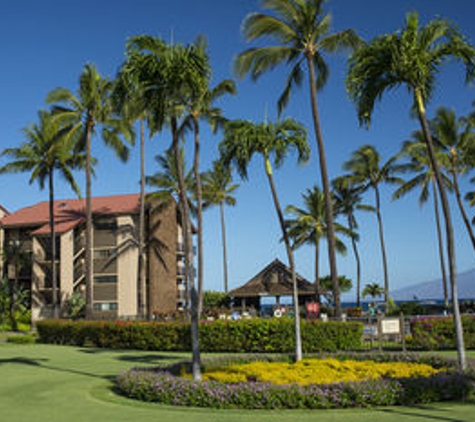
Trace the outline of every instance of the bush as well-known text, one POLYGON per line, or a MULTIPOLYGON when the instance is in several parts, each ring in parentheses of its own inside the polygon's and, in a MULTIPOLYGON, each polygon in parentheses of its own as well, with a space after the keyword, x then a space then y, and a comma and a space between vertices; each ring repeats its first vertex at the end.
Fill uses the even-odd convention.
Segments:
MULTIPOLYGON (((134 370, 125 372, 117 378, 116 383, 120 391, 129 397, 145 401, 175 405, 222 408, 269 409, 295 409, 299 408, 316 409, 394 405, 410 405, 435 401, 465 399, 473 389, 473 376, 456 372, 451 361, 442 362, 439 357, 434 360, 438 369, 442 366, 449 369, 429 377, 369 380, 360 382, 336 383, 324 385, 276 385, 260 382, 241 382, 229 384, 212 381, 195 382, 189 379, 176 376, 177 371, 183 364, 159 370, 134 370)), ((400 355, 397 361, 414 362, 418 360, 417 355, 400 355)), ((378 355, 376 361, 386 361, 391 357, 378 355)), ((216 362, 205 362, 205 366, 214 367, 216 362)), ((349 358, 348 356, 338 356, 339 360, 349 358)), ((423 358, 420 363, 427 363, 428 359, 423 358)), ((222 365, 223 359, 214 359, 222 365)), ((235 361, 242 363, 242 357, 235 361)), ((368 356, 359 356, 361 360, 368 356)), ((227 358, 230 364, 232 359, 227 358)))
MULTIPOLYGON (((412 333, 411 347, 423 350, 435 350, 452 349, 456 348, 456 338, 454 321, 452 317, 422 317, 411 320, 411 335, 412 333)), ((475 349, 475 316, 469 315, 462 316, 462 322, 464 329, 464 337, 466 349, 475 349)))
MULTIPOLYGON (((128 322, 118 321, 114 322, 51 320, 37 322, 37 328, 40 341, 46 343, 113 348, 170 351, 187 351, 191 350, 190 335, 190 327, 188 323, 174 322, 128 322)), ((221 320, 200 324, 200 347, 203 352, 262 353, 291 353, 294 349, 294 325, 291 319, 252 319, 235 321, 221 320)), ((353 322, 314 322, 302 321, 302 343, 304 352, 311 353, 323 351, 352 350, 360 348, 362 335, 362 324, 353 322)))
POLYGON ((21 344, 32 344, 36 341, 34 336, 32 335, 9 335, 11 336, 7 336, 7 341, 8 343, 21 344))

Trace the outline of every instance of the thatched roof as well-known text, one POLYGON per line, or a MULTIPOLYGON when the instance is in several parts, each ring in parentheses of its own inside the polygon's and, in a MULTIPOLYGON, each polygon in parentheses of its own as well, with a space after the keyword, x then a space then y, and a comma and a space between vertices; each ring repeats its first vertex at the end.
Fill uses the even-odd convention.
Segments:
MULTIPOLYGON (((293 289, 290 269, 278 259, 276 259, 268 265, 244 285, 229 292, 230 296, 236 298, 268 296, 285 296, 292 295, 293 289)), ((310 296, 316 294, 314 285, 304 278, 297 274, 298 292, 299 296, 310 296)))

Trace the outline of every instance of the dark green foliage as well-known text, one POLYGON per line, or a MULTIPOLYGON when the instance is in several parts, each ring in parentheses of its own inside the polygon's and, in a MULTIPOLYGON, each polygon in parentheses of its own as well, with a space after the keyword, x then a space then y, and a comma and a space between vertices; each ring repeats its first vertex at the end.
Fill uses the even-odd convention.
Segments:
MULTIPOLYGON (((87 345, 115 349, 130 349, 172 351, 190 351, 190 327, 188 323, 172 322, 167 323, 105 322, 44 320, 37 323, 37 328, 40 342, 81 346, 87 345)), ((201 350, 208 352, 256 353, 290 353, 294 350, 293 319, 252 319, 250 320, 232 321, 222 320, 199 324, 201 350)), ((303 350, 308 353, 324 351, 353 350, 361 347, 362 325, 358 323, 328 322, 310 322, 304 321, 302 325, 302 336, 303 350)))
MULTIPOLYGON (((423 317, 411 320, 411 330, 412 336, 411 347, 425 350, 435 350, 454 349, 456 346, 456 338, 454 321, 452 317, 423 317)), ((467 349, 475 349, 475 316, 467 315, 461 318, 464 330, 464 338, 467 349)))
POLYGON ((7 341, 8 343, 21 344, 32 344, 36 341, 34 336, 32 335, 12 335, 7 337, 7 341))
POLYGON ((230 298, 227 294, 223 292, 213 291, 204 291, 203 304, 204 309, 217 309, 228 308, 230 304, 230 298))

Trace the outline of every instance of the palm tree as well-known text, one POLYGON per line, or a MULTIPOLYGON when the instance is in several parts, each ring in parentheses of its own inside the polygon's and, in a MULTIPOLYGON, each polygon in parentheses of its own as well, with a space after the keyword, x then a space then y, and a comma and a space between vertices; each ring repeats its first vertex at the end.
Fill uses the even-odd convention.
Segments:
POLYGON ((323 88, 328 78, 329 70, 324 58, 323 54, 359 46, 361 42, 353 30, 347 30, 337 33, 329 34, 331 23, 331 16, 323 12, 324 0, 261 0, 263 8, 270 10, 272 14, 257 13, 249 14, 241 26, 245 37, 248 41, 265 38, 277 41, 276 45, 251 48, 239 54, 235 62, 236 73, 242 77, 249 72, 254 80, 280 64, 293 65, 287 78, 284 90, 278 101, 278 108, 280 113, 287 104, 294 86, 300 86, 303 79, 303 65, 307 66, 312 114, 318 149, 321 180, 325 197, 325 213, 328 230, 328 250, 330 270, 334 287, 336 316, 341 317, 340 295, 336 291, 338 287, 338 278, 335 253, 335 242, 332 203, 325 151, 316 92, 323 88))
POLYGON ((256 124, 252 122, 243 120, 232 121, 225 126, 224 138, 219 147, 222 160, 225 166, 233 164, 242 178, 247 179, 247 168, 254 154, 262 155, 265 172, 269 183, 274 204, 277 214, 285 245, 290 267, 293 287, 293 300, 295 311, 294 321, 295 325, 295 357, 297 361, 302 360, 302 352, 297 280, 294 258, 289 236, 286 227, 273 176, 273 163, 277 168, 282 164, 289 151, 295 149, 298 154, 298 158, 300 162, 308 159, 309 153, 306 130, 300 123, 292 119, 288 118, 276 123, 266 123, 256 124))
MULTIPOLYGON (((292 217, 285 221, 289 236, 293 242, 293 248, 296 249, 305 244, 309 244, 315 246, 315 286, 317 294, 317 302, 320 303, 320 278, 319 271, 320 241, 323 239, 328 239, 328 228, 325 217, 325 210, 324 195, 316 185, 313 189, 307 189, 305 194, 302 195, 304 207, 300 208, 292 205, 286 206, 285 213, 292 217)), ((340 234, 351 237, 352 234, 349 229, 335 222, 335 234, 340 234)), ((335 242, 336 250, 341 254, 346 254, 346 246, 340 238, 335 237, 335 242)))
POLYGON ((20 285, 19 283, 20 273, 25 266, 31 263, 30 253, 25 250, 26 249, 23 241, 19 240, 12 240, 5 245, 5 246, 1 251, 0 258, 5 262, 12 266, 14 273, 14 277, 12 285, 9 288, 10 295, 9 306, 9 314, 10 324, 13 331, 18 331, 18 325, 15 314, 17 307, 19 289, 20 285))
MULTIPOLYGON (((164 154, 155 156, 155 161, 159 170, 152 175, 146 177, 146 184, 155 190, 146 196, 149 202, 156 202, 164 206, 168 205, 172 197, 180 201, 182 196, 180 192, 180 184, 178 178, 178 169, 179 165, 177 162, 175 153, 172 149, 168 149, 164 154)), ((185 195, 188 202, 189 209, 194 211, 194 206, 192 200, 192 196, 194 189, 194 179, 192 170, 185 171, 185 178, 184 182, 186 187, 185 195)), ((179 156, 180 164, 181 168, 185 169, 185 161, 184 150, 181 146, 179 156)))
MULTIPOLYGON (((419 131, 413 132, 413 140, 405 142, 400 154, 401 157, 406 157, 410 160, 407 168, 414 176, 402 184, 393 194, 393 200, 398 199, 413 191, 414 189, 419 188, 420 192, 418 201, 420 206, 424 205, 428 200, 430 196, 430 191, 432 190, 435 220, 436 224, 438 242, 439 258, 441 270, 445 307, 449 306, 448 286, 444 253, 444 248, 441 227, 437 188, 434 176, 427 153, 427 147, 423 140, 423 134, 419 131)), ((451 190, 451 183, 445 174, 441 172, 443 178, 447 188, 451 190)))
POLYGON ((344 215, 347 219, 348 228, 352 234, 351 236, 352 248, 356 263, 356 306, 360 308, 361 300, 360 296, 361 290, 361 262, 357 243, 359 239, 359 235, 356 231, 358 228, 358 224, 354 213, 358 210, 375 212, 374 207, 365 204, 361 204, 362 199, 361 190, 359 187, 355 187, 347 177, 340 176, 332 181, 333 194, 335 199, 335 211, 336 215, 344 215))
POLYGON ((437 142, 437 146, 442 149, 446 159, 443 162, 443 166, 446 167, 452 178, 452 186, 454 191, 461 216, 464 223, 475 251, 475 236, 465 209, 459 185, 459 175, 463 175, 473 168, 474 162, 473 155, 475 151, 474 147, 475 137, 472 125, 466 118, 457 118, 454 111, 443 107, 438 107, 435 118, 431 120, 430 125, 433 135, 437 142))
POLYGON ((180 44, 167 45, 162 39, 147 35, 132 37, 128 45, 129 54, 141 64, 133 68, 132 72, 136 72, 141 82, 146 88, 145 97, 148 102, 150 111, 153 131, 158 131, 163 129, 166 122, 169 126, 172 138, 171 148, 176 156, 179 188, 181 215, 184 228, 186 283, 189 287, 190 297, 193 379, 201 380, 200 357, 198 331, 198 299, 193 276, 192 240, 189 205, 185 194, 186 189, 184 172, 179 158, 180 154, 180 121, 192 96, 209 76, 210 71, 209 60, 204 51, 195 44, 188 46, 180 44))
POLYGON ((133 135, 125 120, 118 119, 114 113, 111 98, 113 83, 100 75, 94 65, 86 64, 80 76, 77 96, 65 88, 57 88, 48 94, 47 102, 53 104, 53 111, 59 119, 71 125, 71 136, 80 136, 80 141, 78 147, 86 151, 86 278, 86 318, 93 318, 93 277, 92 254, 92 187, 91 183, 92 165, 92 154, 91 149, 92 137, 96 134, 98 126, 102 128, 101 135, 106 146, 111 148, 122 161, 127 161, 129 151, 119 135, 123 134, 128 142, 132 143, 133 135))
MULTIPOLYGON (((221 109, 213 104, 226 94, 235 94, 236 90, 235 83, 228 79, 221 82, 213 88, 209 87, 210 77, 200 79, 201 83, 197 85, 196 89, 190 91, 190 96, 187 105, 188 115, 183 124, 191 126, 194 134, 194 162, 193 167, 195 179, 195 183, 197 211, 197 226, 198 231, 197 242, 198 261, 197 264, 198 286, 198 313, 201 314, 203 301, 203 262, 204 258, 203 243, 203 211, 202 186, 200 168, 200 121, 203 120, 209 124, 214 132, 223 125, 225 120, 223 117, 221 109)), ((206 54, 206 43, 202 37, 197 42, 197 47, 203 50, 203 54, 206 54)))
POLYGON ((115 109, 123 119, 127 119, 131 125, 138 120, 139 124, 140 152, 140 199, 139 222, 137 241, 137 246, 139 258, 138 265, 137 292, 137 304, 138 314, 140 318, 150 317, 147 313, 147 294, 146 275, 147 257, 145 245, 146 240, 145 227, 145 209, 146 205, 145 178, 145 124, 147 124, 150 130, 151 123, 150 118, 150 111, 146 98, 146 88, 139 77, 140 66, 141 64, 140 60, 134 60, 135 55, 126 51, 127 58, 117 75, 115 83, 112 97, 115 109))
POLYGON ((377 283, 369 283, 371 284, 366 284, 362 292, 362 294, 363 298, 367 296, 371 296, 373 299, 373 308, 376 308, 376 304, 375 300, 376 298, 385 294, 385 289, 377 283))
POLYGON ((53 316, 58 317, 58 306, 60 299, 58 292, 59 288, 57 281, 56 256, 57 256, 56 245, 54 202, 55 195, 54 182, 55 169, 66 180, 79 197, 80 191, 73 176, 72 169, 82 167, 84 163, 84 155, 73 152, 75 139, 66 136, 70 128, 69 126, 61 127, 56 119, 49 113, 41 110, 38 115, 40 123, 31 125, 24 130, 24 135, 27 140, 18 147, 5 149, 1 155, 12 158, 10 162, 0 168, 0 174, 7 173, 30 172, 29 183, 38 182, 40 189, 44 189, 46 181, 48 183, 49 195, 49 216, 51 251, 51 267, 50 272, 52 288, 53 316))
POLYGON ((380 195, 380 186, 382 183, 391 184, 400 184, 404 181, 395 175, 404 169, 404 166, 396 164, 397 157, 393 157, 384 163, 381 162, 382 158, 374 146, 368 145, 364 145, 354 152, 349 160, 343 164, 344 169, 350 172, 348 179, 352 184, 363 192, 369 189, 373 189, 375 197, 375 208, 378 224, 383 268, 385 292, 385 307, 387 312, 389 308, 389 277, 383 226, 380 195))
POLYGON ((369 126, 375 102, 381 98, 384 92, 405 84, 414 99, 413 107, 419 119, 428 151, 441 199, 445 222, 448 247, 449 270, 451 285, 459 364, 463 370, 466 366, 466 360, 462 326, 458 301, 453 228, 447 196, 437 161, 425 107, 436 85, 436 76, 442 64, 453 58, 466 66, 466 81, 475 80, 475 50, 453 25, 442 19, 433 20, 424 26, 420 27, 417 13, 411 13, 407 15, 404 28, 396 33, 379 36, 362 48, 354 52, 349 62, 349 70, 347 80, 347 89, 351 98, 356 102, 359 121, 369 126))
POLYGON ((239 185, 233 183, 232 176, 230 169, 226 167, 219 161, 215 161, 212 168, 203 174, 202 180, 203 196, 204 201, 203 205, 204 209, 215 205, 219 205, 220 213, 222 241, 223 257, 223 268, 224 290, 227 295, 229 289, 228 276, 227 247, 224 209, 224 205, 233 206, 237 203, 233 194, 239 185))
MULTIPOLYGON (((332 283, 331 276, 327 275, 319 279, 319 283, 321 287, 321 290, 324 297, 329 305, 334 306, 334 301, 332 289, 332 283)), ((352 280, 347 277, 343 275, 340 275, 339 278, 340 292, 343 293, 349 292, 353 286, 352 280)))

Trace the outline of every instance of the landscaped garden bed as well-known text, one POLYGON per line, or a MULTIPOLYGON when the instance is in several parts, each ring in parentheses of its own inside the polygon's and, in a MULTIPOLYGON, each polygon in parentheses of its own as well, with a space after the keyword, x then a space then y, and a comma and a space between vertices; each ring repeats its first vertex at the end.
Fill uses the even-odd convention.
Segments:
POLYGON ((473 390, 474 374, 457 372, 453 361, 438 358, 422 357, 413 354, 406 355, 341 355, 328 359, 309 359, 293 365, 278 356, 271 356, 218 358, 205 361, 203 365, 204 381, 198 382, 191 380, 185 363, 154 370, 130 370, 117 377, 117 386, 124 395, 144 401, 184 406, 224 408, 268 409, 294 408, 322 409, 392 405, 408 405, 448 400, 465 400, 473 390))

